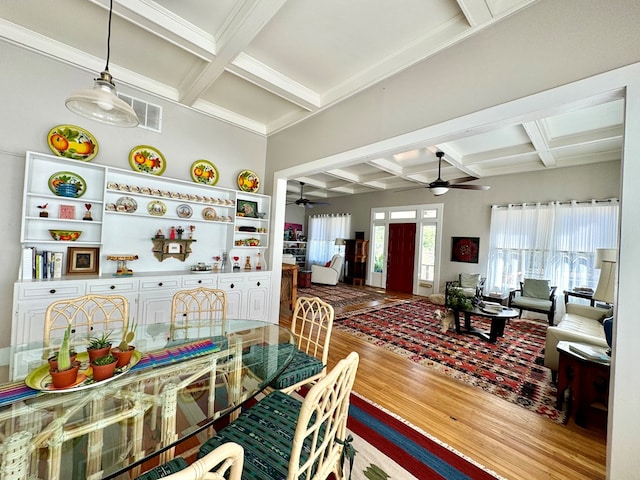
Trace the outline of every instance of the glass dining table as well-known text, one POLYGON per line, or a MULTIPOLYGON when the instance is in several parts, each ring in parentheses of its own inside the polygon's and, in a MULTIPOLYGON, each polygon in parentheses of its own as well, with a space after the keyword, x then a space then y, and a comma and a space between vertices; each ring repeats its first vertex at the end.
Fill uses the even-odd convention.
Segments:
POLYGON ((56 390, 50 383, 47 361, 52 349, 38 342, 0 349, 0 478, 13 480, 22 479, 132 479, 156 463, 164 463, 178 453, 186 455, 197 450, 200 444, 214 434, 212 423, 228 414, 232 420, 243 404, 257 395, 286 367, 294 353, 294 336, 290 330, 273 323, 228 318, 222 325, 190 331, 178 338, 170 339, 170 324, 141 325, 137 328, 134 342, 136 352, 129 365, 117 370, 115 377, 94 383, 82 347, 76 346, 83 374, 74 386, 56 390))

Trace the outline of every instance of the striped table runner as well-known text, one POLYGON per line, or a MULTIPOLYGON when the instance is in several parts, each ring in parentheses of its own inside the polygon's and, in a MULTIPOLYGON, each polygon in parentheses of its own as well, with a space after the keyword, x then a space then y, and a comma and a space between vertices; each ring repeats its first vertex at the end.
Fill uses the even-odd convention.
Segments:
MULTIPOLYGON (((209 339, 205 339, 185 344, 175 346, 161 351, 145 353, 137 364, 132 367, 131 370, 143 370, 149 368, 160 366, 203 355, 219 350, 219 346, 215 344, 209 339)), ((26 385, 23 380, 19 382, 9 383, 0 386, 0 407, 7 405, 45 393, 31 388, 26 385)))

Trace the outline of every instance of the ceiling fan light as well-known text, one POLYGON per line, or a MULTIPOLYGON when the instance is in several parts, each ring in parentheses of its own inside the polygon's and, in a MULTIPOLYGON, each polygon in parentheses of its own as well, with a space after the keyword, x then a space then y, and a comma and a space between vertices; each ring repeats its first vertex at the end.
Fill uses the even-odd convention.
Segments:
POLYGON ((95 79, 93 88, 80 90, 75 92, 66 99, 65 104, 69 110, 82 116, 115 126, 134 127, 139 124, 139 120, 133 108, 117 96, 115 87, 110 74, 106 71, 102 71, 99 78, 95 79))
POLYGON ((442 195, 448 192, 449 188, 447 187, 441 186, 437 186, 435 187, 431 187, 430 189, 432 193, 436 196, 442 195))

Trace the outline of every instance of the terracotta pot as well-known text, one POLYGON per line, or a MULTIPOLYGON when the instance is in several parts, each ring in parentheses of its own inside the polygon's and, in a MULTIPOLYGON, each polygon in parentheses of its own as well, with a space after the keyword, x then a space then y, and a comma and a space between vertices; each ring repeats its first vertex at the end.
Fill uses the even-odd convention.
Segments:
POLYGON ((96 365, 93 363, 91 363, 92 373, 92 377, 95 382, 99 381, 104 380, 113 376, 116 366, 117 360, 107 365, 96 365))
POLYGON ((110 353, 111 348, 111 344, 110 346, 98 349, 92 349, 88 348, 87 351, 89 358, 90 362, 93 362, 95 359, 106 356, 110 353))
POLYGON ((129 346, 128 351, 121 351, 119 347, 116 347, 111 350, 111 354, 118 358, 116 367, 120 368, 125 366, 129 364, 132 356, 136 346, 129 346))
MULTIPOLYGON (((57 354, 48 358, 48 362, 50 367, 50 371, 52 369, 56 369, 56 371, 58 367, 57 354)), ((70 355, 70 361, 73 365, 76 360, 77 355, 78 354, 74 353, 70 355)))
POLYGON ((51 369, 50 374, 53 384, 55 388, 64 388, 68 387, 72 385, 76 382, 79 369, 80 365, 80 362, 74 362, 73 367, 67 370, 59 371, 56 369, 51 369))

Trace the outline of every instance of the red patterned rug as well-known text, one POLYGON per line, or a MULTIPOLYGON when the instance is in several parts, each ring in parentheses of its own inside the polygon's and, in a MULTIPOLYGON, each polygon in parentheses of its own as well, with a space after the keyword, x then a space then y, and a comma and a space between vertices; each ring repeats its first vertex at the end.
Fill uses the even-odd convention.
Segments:
POLYGON ((342 284, 331 286, 316 284, 311 284, 310 287, 298 289, 298 296, 305 296, 318 297, 324 301, 332 305, 334 308, 357 304, 364 304, 370 302, 383 302, 386 304, 398 302, 402 300, 388 294, 383 290, 376 290, 369 288, 350 286, 342 284))
MULTIPOLYGON (((566 413, 555 409, 556 388, 551 381, 551 371, 543 365, 546 324, 541 321, 514 318, 507 323, 504 337, 500 337, 496 343, 490 343, 474 336, 452 332, 441 333, 439 321, 433 316, 434 310, 443 308, 423 299, 415 299, 401 303, 368 308, 364 311, 352 312, 336 315, 334 327, 359 337, 459 380, 475 386, 559 423, 564 422, 566 413)), ((489 330, 489 321, 480 317, 472 317, 472 325, 482 330, 489 330)))

